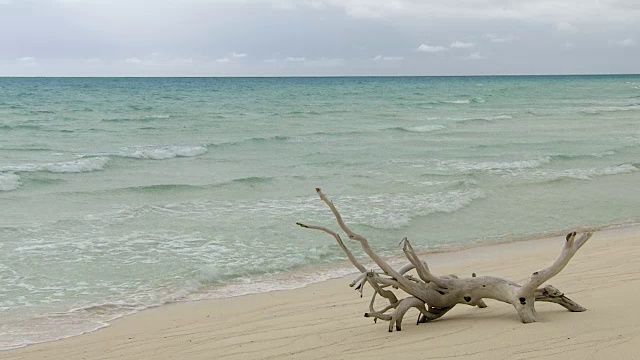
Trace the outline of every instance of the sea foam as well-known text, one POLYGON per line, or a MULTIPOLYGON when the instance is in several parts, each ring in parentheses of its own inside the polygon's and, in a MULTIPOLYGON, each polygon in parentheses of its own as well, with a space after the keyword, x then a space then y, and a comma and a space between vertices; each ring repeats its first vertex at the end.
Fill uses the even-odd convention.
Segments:
POLYGON ((142 146, 140 147, 134 147, 124 148, 119 152, 112 154, 112 155, 120 157, 142 159, 161 160, 179 157, 192 157, 201 155, 207 152, 207 148, 203 146, 142 146))
POLYGON ((573 169, 536 171, 523 176, 526 177, 543 178, 547 180, 556 180, 566 178, 580 180, 591 180, 598 177, 616 175, 630 173, 640 171, 637 167, 631 164, 620 164, 622 165, 599 168, 573 169))
POLYGON ((580 110, 581 113, 589 115, 596 115, 606 113, 616 112, 629 111, 640 111, 640 104, 627 104, 629 105, 617 106, 606 106, 594 107, 580 110))
POLYGON ((505 171, 509 171, 527 169, 531 169, 539 167, 552 161, 552 157, 548 156, 543 156, 541 157, 521 160, 505 161, 479 161, 475 162, 462 160, 440 160, 435 162, 436 170, 448 172, 453 170, 454 172, 464 174, 478 172, 501 173, 505 171))
POLYGON ((426 125, 410 127, 399 127, 387 128, 383 130, 393 130, 407 132, 421 133, 425 133, 444 129, 446 127, 440 124, 435 124, 433 125, 426 125))
POLYGON ((367 196, 352 196, 336 197, 335 201, 340 203, 345 213, 348 213, 351 220, 357 223, 380 229, 400 229, 408 226, 413 218, 436 213, 453 213, 462 209, 475 200, 486 197, 484 192, 478 189, 462 189, 458 190, 445 191, 423 194, 407 194, 403 193, 371 195, 367 196))
POLYGON ((0 167, 0 172, 39 172, 62 173, 79 173, 103 170, 110 159, 102 156, 103 157, 88 157, 70 161, 62 162, 57 162, 37 164, 29 163, 0 167))
POLYGON ((513 118, 512 116, 505 114, 500 114, 498 115, 487 116, 481 117, 475 117, 463 118, 451 119, 456 123, 461 123, 459 124, 470 123, 490 123, 494 122, 498 120, 509 120, 513 118))

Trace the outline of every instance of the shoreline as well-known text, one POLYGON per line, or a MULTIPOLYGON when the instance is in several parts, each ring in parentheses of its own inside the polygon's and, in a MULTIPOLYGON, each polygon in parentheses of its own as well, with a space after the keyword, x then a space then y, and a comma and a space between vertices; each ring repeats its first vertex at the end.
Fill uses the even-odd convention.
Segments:
MULTIPOLYGON (((181 346, 194 341, 188 337, 196 334, 212 341, 199 343, 202 348, 214 347, 226 358, 242 357, 233 350, 243 346, 250 348, 260 339, 289 334, 291 328, 303 327, 314 336, 326 337, 326 331, 366 333, 376 338, 393 339, 404 343, 404 335, 411 333, 408 339, 423 336, 436 340, 445 334, 428 328, 451 323, 475 323, 477 317, 483 318, 494 331, 510 329, 527 332, 536 329, 537 325, 567 327, 575 330, 592 322, 590 311, 573 315, 552 304, 539 304, 540 322, 535 324, 521 324, 511 306, 493 301, 488 302, 489 310, 458 306, 449 314, 436 322, 414 326, 411 314, 406 317, 402 333, 389 334, 383 321, 375 325, 360 317, 368 303, 367 293, 362 299, 347 286, 353 276, 347 275, 340 278, 321 281, 295 289, 274 291, 209 300, 176 302, 147 309, 112 321, 108 326, 85 334, 0 352, 6 359, 34 359, 46 356, 63 359, 88 357, 93 358, 110 358, 109 346, 117 346, 119 356, 126 358, 140 357, 139 348, 151 344, 156 348, 168 343, 169 358, 178 357, 186 350, 181 346), (187 331, 171 337, 163 336, 175 329, 204 329, 194 332, 187 331), (233 337, 239 343, 216 346, 233 337), (270 317, 266 309, 277 309, 278 317, 270 317), (315 294, 327 294, 320 302, 315 294), (255 322, 259 324, 258 328, 247 326, 255 322), (236 333, 230 329, 244 329, 236 333), (311 321, 312 325, 299 325, 311 321), (325 319, 319 322, 312 319, 325 319)), ((474 244, 466 249, 423 254, 433 271, 440 274, 451 272, 461 276, 468 276, 473 272, 483 275, 495 275, 519 282, 532 270, 545 266, 556 256, 560 246, 558 237, 493 244, 474 244), (521 260, 517 261, 502 261, 507 257, 521 260)), ((607 275, 607 268, 590 269, 590 262, 611 262, 611 267, 617 266, 638 274, 638 269, 633 267, 634 254, 640 256, 640 248, 634 244, 640 239, 640 226, 632 225, 599 230, 561 273, 549 283, 556 285, 570 297, 590 310, 598 307, 597 297, 604 302, 611 295, 599 294, 588 289, 603 286, 601 282, 589 279, 607 275), (597 250, 608 249, 621 243, 628 251, 623 253, 599 254, 597 250), (594 270, 594 275, 576 269, 594 270), (615 256, 619 259, 608 259, 615 256)), ((279 353, 282 347, 270 348, 268 342, 259 342, 266 347, 264 353, 244 354, 245 358, 287 357, 287 353, 279 353)), ((624 284, 616 289, 631 301, 640 291, 624 284)), ((315 340, 300 345, 302 350, 313 359, 321 355, 304 349, 317 345, 315 340)), ((429 352, 434 350, 414 344, 410 353, 429 352)), ((607 321, 621 325, 633 317, 628 313, 623 319, 607 321)), ((207 358, 205 353, 194 354, 185 358, 207 358)), ((376 355, 364 349, 355 356, 376 355)), ((483 322, 479 322, 477 335, 482 335, 483 322)), ((630 323, 639 330, 640 320, 630 323)), ((355 349, 362 346, 354 342, 355 349)), ((611 304, 605 305, 608 312, 611 304)), ((163 358, 162 352, 155 355, 163 358)))
MULTIPOLYGON (((249 284, 234 280, 211 289, 198 289, 181 298, 167 301, 163 303, 150 304, 122 313, 115 313, 108 317, 91 319, 95 327, 80 327, 78 331, 70 331, 66 334, 44 340, 28 342, 23 344, 0 347, 0 354, 13 350, 26 348, 34 345, 50 343, 88 334, 107 328, 115 321, 153 309, 180 304, 186 304, 194 302, 223 300, 268 293, 301 289, 317 284, 337 279, 346 279, 346 284, 351 281, 350 277, 355 276, 357 271, 347 259, 338 263, 309 265, 296 269, 291 269, 273 274, 262 274, 257 276, 255 283, 249 284)), ((424 259, 429 259, 430 264, 434 261, 433 257, 452 255, 461 252, 470 251, 474 249, 507 245, 524 242, 547 240, 553 237, 564 236, 568 229, 520 236, 508 235, 467 243, 458 243, 426 250, 417 250, 418 254, 424 259)), ((627 228, 637 228, 640 234, 640 221, 626 220, 611 224, 599 226, 579 226, 574 229, 579 232, 591 231, 595 232, 623 230, 627 228)), ((406 259, 399 250, 396 254, 382 254, 391 265, 400 267, 406 263, 406 259)), ((92 308, 105 306, 105 304, 97 304, 84 308, 75 308, 59 314, 67 314, 92 308)), ((367 258, 359 258, 366 267, 378 267, 367 258)), ((334 239, 327 238, 318 241, 325 240, 335 246, 334 239)), ((42 315, 38 317, 54 316, 59 313, 42 315)))

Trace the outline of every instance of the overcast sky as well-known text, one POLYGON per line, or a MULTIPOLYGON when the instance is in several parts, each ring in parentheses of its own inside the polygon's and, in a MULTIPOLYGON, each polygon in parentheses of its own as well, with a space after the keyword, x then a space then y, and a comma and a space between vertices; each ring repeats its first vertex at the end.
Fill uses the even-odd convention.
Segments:
POLYGON ((298 0, 0 0, 0 75, 91 76, 256 76, 341 75, 428 75, 640 73, 640 0, 298 0))

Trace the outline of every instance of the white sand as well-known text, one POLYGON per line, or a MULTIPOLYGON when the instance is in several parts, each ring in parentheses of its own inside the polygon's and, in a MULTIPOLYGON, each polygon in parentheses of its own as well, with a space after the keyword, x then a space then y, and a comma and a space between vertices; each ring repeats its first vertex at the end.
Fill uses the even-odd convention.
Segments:
MULTIPOLYGON (((375 324, 361 315, 367 310, 370 291, 362 299, 348 285, 352 277, 324 282, 300 289, 259 294, 219 300, 176 304, 148 310, 113 322, 112 326, 89 334, 0 353, 0 359, 135 359, 356 359, 460 358, 467 359, 640 359, 640 228, 624 228, 599 232, 580 250, 563 271, 549 282, 589 310, 582 313, 572 313, 555 304, 537 303, 539 322, 531 324, 522 324, 512 306, 487 299, 488 308, 481 309, 460 305, 437 321, 416 326, 417 311, 405 315, 403 331, 388 333, 386 321, 375 324)), ((564 240, 562 236, 556 238, 480 247, 456 252, 428 255, 427 259, 434 273, 454 273, 466 277, 472 274, 501 276, 519 282, 554 259, 564 240)))

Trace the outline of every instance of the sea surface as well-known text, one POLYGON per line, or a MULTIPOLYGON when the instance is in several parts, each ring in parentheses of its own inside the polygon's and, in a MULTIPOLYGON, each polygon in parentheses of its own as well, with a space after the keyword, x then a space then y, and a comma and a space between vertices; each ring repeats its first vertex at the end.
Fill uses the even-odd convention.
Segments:
POLYGON ((313 190, 321 186, 354 228, 369 237, 374 247, 387 256, 400 255, 399 240, 406 235, 420 251, 427 252, 555 234, 581 227, 599 228, 640 222, 640 75, 604 76, 402 77, 307 78, 0 78, 0 350, 79 334, 99 328, 120 316, 169 302, 223 297, 296 287, 354 271, 331 236, 295 227, 297 221, 337 228, 328 210, 313 190))

